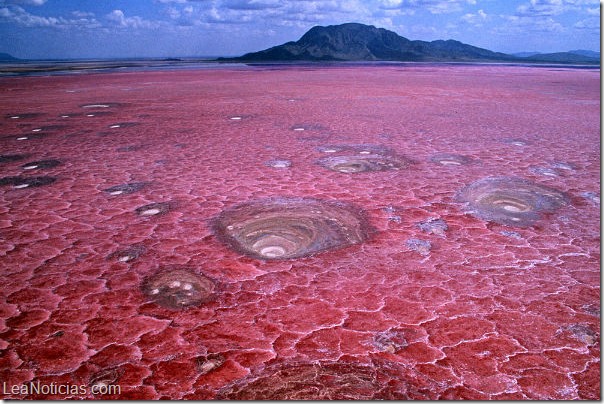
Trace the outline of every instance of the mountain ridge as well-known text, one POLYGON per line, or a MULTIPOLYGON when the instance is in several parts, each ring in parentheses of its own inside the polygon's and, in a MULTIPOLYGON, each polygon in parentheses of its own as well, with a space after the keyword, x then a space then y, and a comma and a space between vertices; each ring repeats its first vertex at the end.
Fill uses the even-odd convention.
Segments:
POLYGON ((344 24, 312 27, 297 41, 292 41, 256 52, 250 52, 238 57, 218 58, 217 61, 254 62, 334 61, 412 61, 443 62, 470 62, 474 61, 493 62, 557 62, 599 64, 599 59, 592 58, 584 54, 561 52, 552 55, 536 53, 526 57, 522 57, 489 50, 450 39, 433 41, 411 40, 383 28, 357 23, 346 23, 344 24))

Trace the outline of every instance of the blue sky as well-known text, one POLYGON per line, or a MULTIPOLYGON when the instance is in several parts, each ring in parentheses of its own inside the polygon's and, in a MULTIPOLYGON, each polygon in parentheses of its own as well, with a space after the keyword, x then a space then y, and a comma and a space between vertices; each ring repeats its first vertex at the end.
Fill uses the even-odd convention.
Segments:
POLYGON ((599 51, 600 33, 600 4, 598 0, 277 0, 0 0, 0 51, 21 58, 99 58, 124 57, 226 56, 239 55, 297 39, 313 26, 357 22, 373 25, 391 30, 406 38, 423 40, 454 39, 491 50, 509 53, 525 51, 555 52, 578 49, 599 51))

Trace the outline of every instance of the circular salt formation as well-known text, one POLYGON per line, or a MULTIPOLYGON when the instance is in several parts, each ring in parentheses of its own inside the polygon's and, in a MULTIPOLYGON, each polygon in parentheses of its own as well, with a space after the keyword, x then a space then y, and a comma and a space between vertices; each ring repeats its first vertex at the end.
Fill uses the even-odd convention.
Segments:
POLYGON ((42 169, 48 169, 56 167, 61 164, 61 161, 53 159, 48 159, 50 160, 43 160, 27 163, 21 166, 21 168, 25 170, 42 169))
POLYGON ((472 161, 469 157, 461 155, 445 153, 440 153, 442 154, 438 154, 431 156, 430 160, 435 163, 447 166, 456 166, 469 164, 472 161))
POLYGON ((188 269, 171 269, 169 270, 163 270, 145 279, 142 285, 142 292, 155 303, 159 305, 173 310, 177 310, 193 306, 198 306, 203 303, 211 301, 214 295, 215 286, 213 281, 202 274, 198 274, 188 269))
POLYGON ((322 251, 344 247, 364 242, 368 237, 370 229, 362 211, 350 205, 338 202, 317 200, 308 198, 272 198, 238 205, 222 212, 212 223, 213 231, 220 240, 235 250, 252 257, 267 260, 282 260, 308 256, 322 251))
POLYGON ((251 375, 220 390, 217 396, 217 400, 275 400, 279 401, 300 400, 402 400, 409 399, 405 382, 401 380, 401 374, 396 375, 394 370, 361 364, 335 362, 337 363, 299 363, 271 366, 258 375, 251 375))
POLYGON ((0 178, 0 185, 12 185, 14 189, 19 189, 37 187, 51 184, 56 181, 55 177, 44 176, 36 177, 25 177, 14 176, 8 177, 0 178))
POLYGON ((140 190, 146 186, 146 182, 135 182, 113 186, 109 188, 104 189, 103 191, 111 195, 117 195, 130 194, 136 192, 140 190))
POLYGON ((86 104, 80 105, 81 108, 88 109, 100 109, 113 108, 122 106, 122 103, 108 102, 106 103, 98 103, 86 104))
POLYGON ((291 167, 291 161, 283 159, 274 159, 266 162, 265 165, 270 167, 277 168, 287 168, 291 167))
POLYGON ((153 216, 166 213, 171 209, 170 203, 166 202, 160 202, 158 203, 153 203, 142 206, 136 209, 135 211, 138 215, 145 216, 153 216))
POLYGON ((544 176, 555 177, 559 176, 558 172, 554 168, 535 166, 530 166, 528 169, 530 172, 535 174, 544 176))
POLYGON ((143 245, 137 244, 128 247, 124 249, 116 251, 107 256, 107 260, 115 260, 119 262, 128 262, 132 261, 136 259, 146 252, 146 248, 143 245))
POLYGON ((328 157, 323 158, 318 160, 317 163, 330 170, 342 173, 355 173, 394 170, 398 170, 407 166, 408 162, 401 158, 395 156, 374 154, 363 154, 359 155, 347 155, 328 157))
POLYGON ((512 226, 530 226, 545 213, 552 212, 569 203, 569 198, 561 191, 519 178, 509 177, 488 177, 471 184, 460 191, 457 196, 458 201, 467 203, 470 213, 482 219, 512 226))

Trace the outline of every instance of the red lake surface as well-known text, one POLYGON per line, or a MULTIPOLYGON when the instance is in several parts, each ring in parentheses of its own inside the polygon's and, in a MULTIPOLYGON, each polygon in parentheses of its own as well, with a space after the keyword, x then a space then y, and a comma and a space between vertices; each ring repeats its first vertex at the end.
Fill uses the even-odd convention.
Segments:
POLYGON ((3 398, 240 399, 600 399, 600 70, 586 69, 484 65, 229 67, 200 70, 96 73, 0 79, 0 298, 0 360, 3 398))

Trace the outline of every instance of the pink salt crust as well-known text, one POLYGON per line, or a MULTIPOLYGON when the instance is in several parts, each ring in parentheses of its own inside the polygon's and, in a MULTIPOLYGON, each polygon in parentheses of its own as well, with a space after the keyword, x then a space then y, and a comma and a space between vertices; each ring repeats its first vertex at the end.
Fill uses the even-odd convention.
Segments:
POLYGON ((213 399, 243 389, 248 395, 268 377, 269 385, 279 386, 280 369, 325 369, 335 373, 371 369, 376 386, 394 386, 393 398, 440 399, 600 399, 600 256, 599 201, 584 194, 600 190, 599 70, 499 66, 263 68, 0 78, 1 154, 30 154, 26 159, 0 163, 2 176, 56 176, 53 184, 28 188, 0 187, 0 299, 0 379, 8 388, 33 383, 89 386, 96 381, 121 386, 120 395, 3 393, 1 398, 213 399), (368 242, 293 260, 263 261, 243 256, 218 241, 211 231, 209 220, 235 204, 273 196, 306 197, 347 202, 363 208, 376 231, 368 242), (465 212, 454 196, 465 186, 487 176, 521 177, 568 193, 571 203, 527 227, 510 227, 482 220, 465 212), (158 306, 140 291, 144 278, 168 266, 188 268, 216 282, 214 300, 179 311, 158 306), (402 170, 347 174, 327 170, 315 161, 325 156, 322 145, 382 145, 416 162, 402 170), (476 162, 468 165, 438 165, 429 159, 436 153, 464 154, 476 162), (449 225, 444 235, 423 232, 416 224, 437 217, 449 225), (107 256, 137 243, 145 248, 139 256, 123 262, 107 256), (111 195, 103 189, 132 182, 148 182, 144 188, 128 194, 111 195), (22 170, 21 164, 42 159, 61 159, 61 165, 43 170, 22 170), (137 215, 138 206, 169 201, 169 210, 158 215, 137 215), (406 246, 409 238, 430 241, 430 250, 421 254, 406 246), (528 167, 560 164, 556 176, 541 175, 528 167), (269 167, 267 160, 290 160, 290 167, 269 167), (26 140, 16 140, 24 134, 43 134, 26 140), (110 106, 83 108, 87 103, 110 106))

